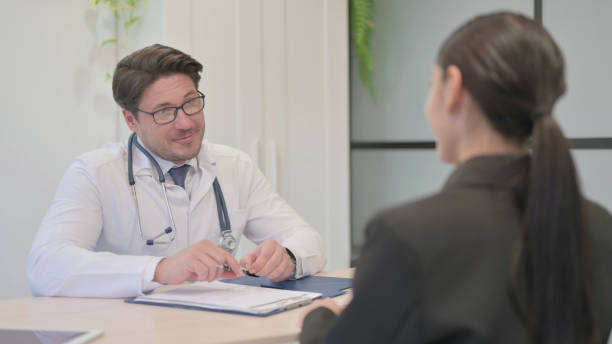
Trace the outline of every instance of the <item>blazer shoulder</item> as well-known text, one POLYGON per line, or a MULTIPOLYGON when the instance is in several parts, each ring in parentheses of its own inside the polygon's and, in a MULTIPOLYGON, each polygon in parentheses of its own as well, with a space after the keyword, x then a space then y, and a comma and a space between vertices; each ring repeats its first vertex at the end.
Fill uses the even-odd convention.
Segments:
POLYGON ((594 240, 594 242, 602 242, 607 241, 608 243, 612 243, 612 216, 606 208, 596 202, 586 199, 585 199, 587 219, 590 233, 594 240))
POLYGON ((486 250, 485 245, 494 245, 513 239, 520 229, 520 210, 514 202, 511 194, 491 192, 485 189, 456 189, 443 191, 416 201, 405 203, 378 213, 370 222, 366 230, 366 237, 369 238, 379 231, 392 231, 389 234, 408 245, 430 252, 454 252, 464 247, 471 247, 486 250))
POLYGON ((437 193, 418 200, 405 202, 400 204, 380 211, 371 218, 366 228, 366 236, 373 235, 375 231, 385 230, 392 231, 394 236, 406 234, 407 230, 414 232, 424 230, 428 227, 435 221, 440 209, 444 208, 445 198, 441 193, 437 193))
POLYGON ((371 223, 377 223, 391 228, 404 227, 411 225, 418 226, 434 223, 440 220, 440 216, 449 216, 449 209, 460 199, 453 193, 443 192, 439 192, 420 199, 405 202, 400 204, 380 211, 372 218, 371 223))
POLYGON ((586 208, 589 216, 604 220, 612 221, 612 216, 608 210, 600 204, 596 202, 589 199, 585 199, 586 208))

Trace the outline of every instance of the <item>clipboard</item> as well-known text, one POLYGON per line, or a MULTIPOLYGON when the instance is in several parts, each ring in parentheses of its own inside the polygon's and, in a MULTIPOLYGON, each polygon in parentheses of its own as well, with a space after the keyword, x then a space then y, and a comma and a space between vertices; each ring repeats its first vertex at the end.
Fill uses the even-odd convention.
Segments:
POLYGON ((275 314, 311 303, 313 299, 321 297, 322 293, 314 292, 263 288, 256 286, 222 282, 221 280, 211 282, 199 282, 182 285, 176 288, 152 293, 125 300, 125 302, 131 303, 153 305, 189 309, 221 312, 263 317, 275 314))

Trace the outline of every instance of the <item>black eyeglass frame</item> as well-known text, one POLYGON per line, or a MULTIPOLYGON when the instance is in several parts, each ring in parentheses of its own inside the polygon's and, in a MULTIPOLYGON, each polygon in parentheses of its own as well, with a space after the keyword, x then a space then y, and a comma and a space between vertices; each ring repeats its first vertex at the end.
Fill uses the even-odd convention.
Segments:
POLYGON ((165 125, 171 123, 175 121, 178 115, 178 110, 181 109, 188 116, 192 116, 197 114, 203 110, 205 106, 205 95, 201 91, 197 90, 198 96, 190 99, 185 102, 180 106, 176 107, 171 106, 160 109, 153 112, 149 112, 136 108, 135 109, 139 112, 141 112, 152 116, 155 123, 159 125, 165 125), (156 120, 155 114, 161 111, 165 111, 169 109, 174 109, 174 115, 171 120, 166 122, 160 123, 156 120), (194 112, 190 113, 184 110, 184 106, 189 103, 198 98, 202 98, 202 107, 198 110, 194 112))

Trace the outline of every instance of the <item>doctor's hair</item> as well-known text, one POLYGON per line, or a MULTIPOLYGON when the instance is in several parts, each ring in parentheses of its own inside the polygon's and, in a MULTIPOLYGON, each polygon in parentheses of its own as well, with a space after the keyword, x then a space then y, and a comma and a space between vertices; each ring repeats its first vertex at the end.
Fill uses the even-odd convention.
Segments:
POLYGON ((463 86, 481 108, 494 129, 506 137, 531 146, 530 169, 525 178, 527 192, 519 202, 523 211, 522 224, 513 257, 509 257, 510 271, 511 297, 517 312, 527 327, 534 343, 593 343, 599 340, 591 302, 591 277, 590 238, 576 172, 567 141, 552 115, 554 104, 566 89, 563 56, 555 41, 542 25, 522 15, 508 12, 500 12, 476 17, 454 31, 441 47, 437 59, 438 66, 444 71, 453 64, 461 71, 463 86))
POLYGON ((140 99, 145 89, 161 77, 168 76, 174 74, 184 74, 190 77, 193 81, 197 90, 200 79, 200 74, 203 68, 202 64, 189 55, 170 47, 158 44, 154 44, 134 52, 120 60, 116 67, 113 77, 112 84, 113 96, 117 104, 137 117, 137 110, 140 99))

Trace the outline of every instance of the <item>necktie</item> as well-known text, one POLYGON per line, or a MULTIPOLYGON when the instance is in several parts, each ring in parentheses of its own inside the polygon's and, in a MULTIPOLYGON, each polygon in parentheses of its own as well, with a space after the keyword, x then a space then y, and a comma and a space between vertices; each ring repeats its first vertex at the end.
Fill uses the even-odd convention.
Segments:
POLYGON ((179 187, 185 188, 185 181, 186 175, 189 169, 190 165, 186 164, 183 165, 178 167, 174 167, 169 170, 168 172, 174 181, 176 185, 181 186, 179 187))

